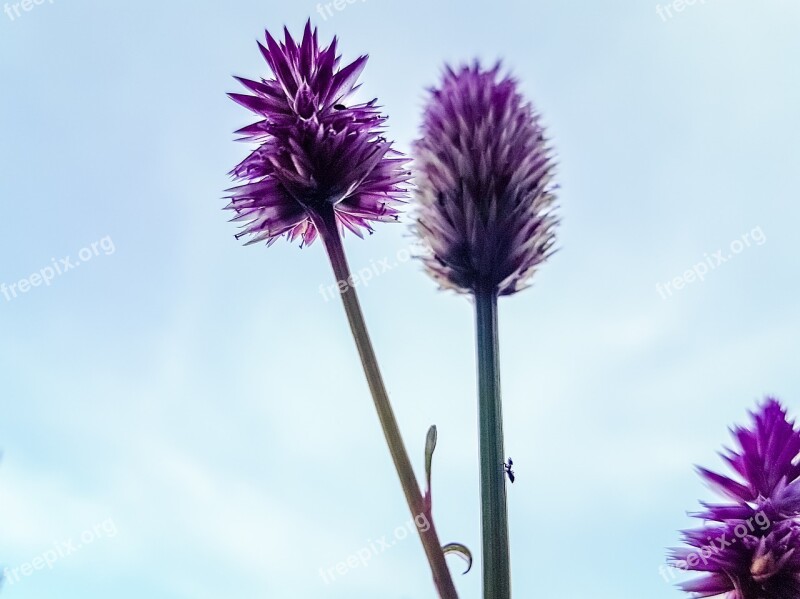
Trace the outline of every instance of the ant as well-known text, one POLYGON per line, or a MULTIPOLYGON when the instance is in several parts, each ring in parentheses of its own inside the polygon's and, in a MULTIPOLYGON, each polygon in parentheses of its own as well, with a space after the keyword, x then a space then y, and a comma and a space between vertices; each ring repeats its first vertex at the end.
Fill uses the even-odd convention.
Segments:
POLYGON ((507 463, 503 463, 504 472, 507 474, 510 481, 513 484, 515 480, 515 475, 513 471, 513 461, 509 456, 507 463))

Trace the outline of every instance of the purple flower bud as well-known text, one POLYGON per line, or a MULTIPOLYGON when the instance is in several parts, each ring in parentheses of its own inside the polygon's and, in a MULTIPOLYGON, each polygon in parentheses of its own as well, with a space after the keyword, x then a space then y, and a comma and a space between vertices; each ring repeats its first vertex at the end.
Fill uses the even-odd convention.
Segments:
POLYGON ((440 88, 433 90, 425 112, 420 138, 414 145, 417 221, 415 230, 429 250, 425 263, 429 274, 444 287, 467 293, 483 290, 501 295, 514 293, 525 287, 537 268, 552 252, 557 221, 553 213, 554 191, 553 179, 554 162, 538 117, 520 94, 515 79, 499 76, 500 64, 485 72, 477 64, 454 71, 447 66, 440 88))

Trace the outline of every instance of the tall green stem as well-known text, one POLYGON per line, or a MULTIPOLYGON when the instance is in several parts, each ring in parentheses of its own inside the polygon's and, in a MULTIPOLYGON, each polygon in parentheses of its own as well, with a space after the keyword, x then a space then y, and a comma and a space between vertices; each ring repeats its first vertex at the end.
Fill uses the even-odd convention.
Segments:
POLYGON ((494 290, 475 292, 479 399, 479 409, 482 539, 484 599, 509 599, 511 595, 509 547, 505 473, 503 467, 505 460, 503 442, 503 426, 500 387, 497 295, 494 290))
POLYGON ((430 565, 437 591, 442 599, 454 599, 458 598, 433 521, 431 513, 424 501, 398 427, 381 374, 356 292, 352 284, 351 274, 332 209, 315 217, 315 222, 327 250, 335 277, 339 285, 344 306, 384 434, 412 516, 416 518, 421 515, 426 515, 428 525, 427 530, 417 529, 430 565))

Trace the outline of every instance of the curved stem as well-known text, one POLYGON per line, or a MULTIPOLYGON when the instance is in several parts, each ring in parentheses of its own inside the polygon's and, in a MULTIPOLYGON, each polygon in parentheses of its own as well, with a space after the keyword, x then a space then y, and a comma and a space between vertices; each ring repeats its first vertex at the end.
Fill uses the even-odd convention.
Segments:
POLYGON ((505 460, 498 351, 499 347, 497 311, 497 294, 493 290, 475 292, 479 397, 480 463, 482 506, 483 568, 484 599, 509 599, 511 595, 509 547, 505 473, 503 467, 505 460))
POLYGON ((458 598, 430 512, 423 498, 399 430, 380 371, 356 292, 352 284, 351 274, 344 251, 333 209, 314 216, 314 222, 325 245, 340 291, 346 313, 385 437, 411 513, 415 519, 422 515, 427 518, 427 530, 417 529, 430 565, 437 590, 441 599, 454 599, 458 598))

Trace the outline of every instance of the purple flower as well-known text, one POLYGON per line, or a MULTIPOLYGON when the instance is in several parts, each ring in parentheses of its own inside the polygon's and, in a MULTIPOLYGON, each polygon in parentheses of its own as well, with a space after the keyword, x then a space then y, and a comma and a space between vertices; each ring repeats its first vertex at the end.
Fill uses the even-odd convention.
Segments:
POLYGON ((800 433, 777 399, 768 398, 753 416, 753 428, 736 427, 732 432, 739 447, 727 451, 722 455, 738 476, 728 477, 702 468, 698 469, 702 477, 716 490, 729 499, 728 503, 704 504, 704 511, 693 515, 705 522, 701 528, 684 531, 683 538, 687 546, 671 551, 672 562, 676 567, 706 573, 705 577, 681 584, 682 589, 699 597, 723 597, 727 599, 795 599, 800 596, 800 481, 800 433))
POLYGON ((694 593, 696 597, 724 597, 728 599, 797 599, 800 595, 800 526, 795 520, 785 520, 763 528, 743 520, 720 528, 708 528, 684 532, 685 541, 692 547, 675 550, 672 555, 679 567, 707 573, 706 577, 680 584, 682 590, 694 593))
POLYGON ((236 131, 243 136, 238 141, 256 142, 259 146, 231 172, 235 179, 244 183, 229 190, 231 202, 226 208, 237 211, 234 220, 243 223, 243 231, 236 237, 251 236, 248 244, 265 241, 270 245, 285 233, 289 240, 302 239, 302 244, 311 244, 318 234, 318 218, 332 209, 340 229, 347 228, 361 237, 364 229, 372 233, 371 221, 397 221, 397 204, 402 203, 409 174, 404 165, 407 161, 382 135, 385 120, 374 100, 356 105, 350 102, 359 76, 368 61, 364 55, 340 69, 336 38, 324 49, 318 45, 316 29, 312 30, 309 20, 299 45, 286 30, 283 44, 266 32, 266 47, 259 43, 259 47, 275 78, 256 81, 237 77, 252 95, 229 93, 231 98, 258 115, 262 120, 236 131))
POLYGON ((754 420, 754 429, 735 427, 732 433, 738 445, 738 449, 728 449, 722 456, 740 478, 739 480, 699 467, 698 472, 715 490, 735 502, 733 506, 729 505, 703 504, 706 510, 698 515, 709 520, 722 521, 756 504, 764 503, 766 508, 774 512, 775 517, 791 517, 800 515, 800 464, 797 459, 800 454, 800 432, 796 429, 794 421, 788 419, 786 411, 776 399, 767 398, 760 410, 752 416, 754 420))
POLYGON ((430 251, 424 262, 428 271, 442 286, 466 293, 482 290, 500 295, 511 294, 525 287, 536 269, 552 252, 556 219, 553 213, 554 189, 552 182, 554 163, 538 116, 520 94, 515 79, 499 76, 500 64, 485 72, 477 64, 455 71, 447 66, 441 87, 434 90, 426 109, 420 138, 414 145, 416 196, 418 205, 416 231, 430 251))

